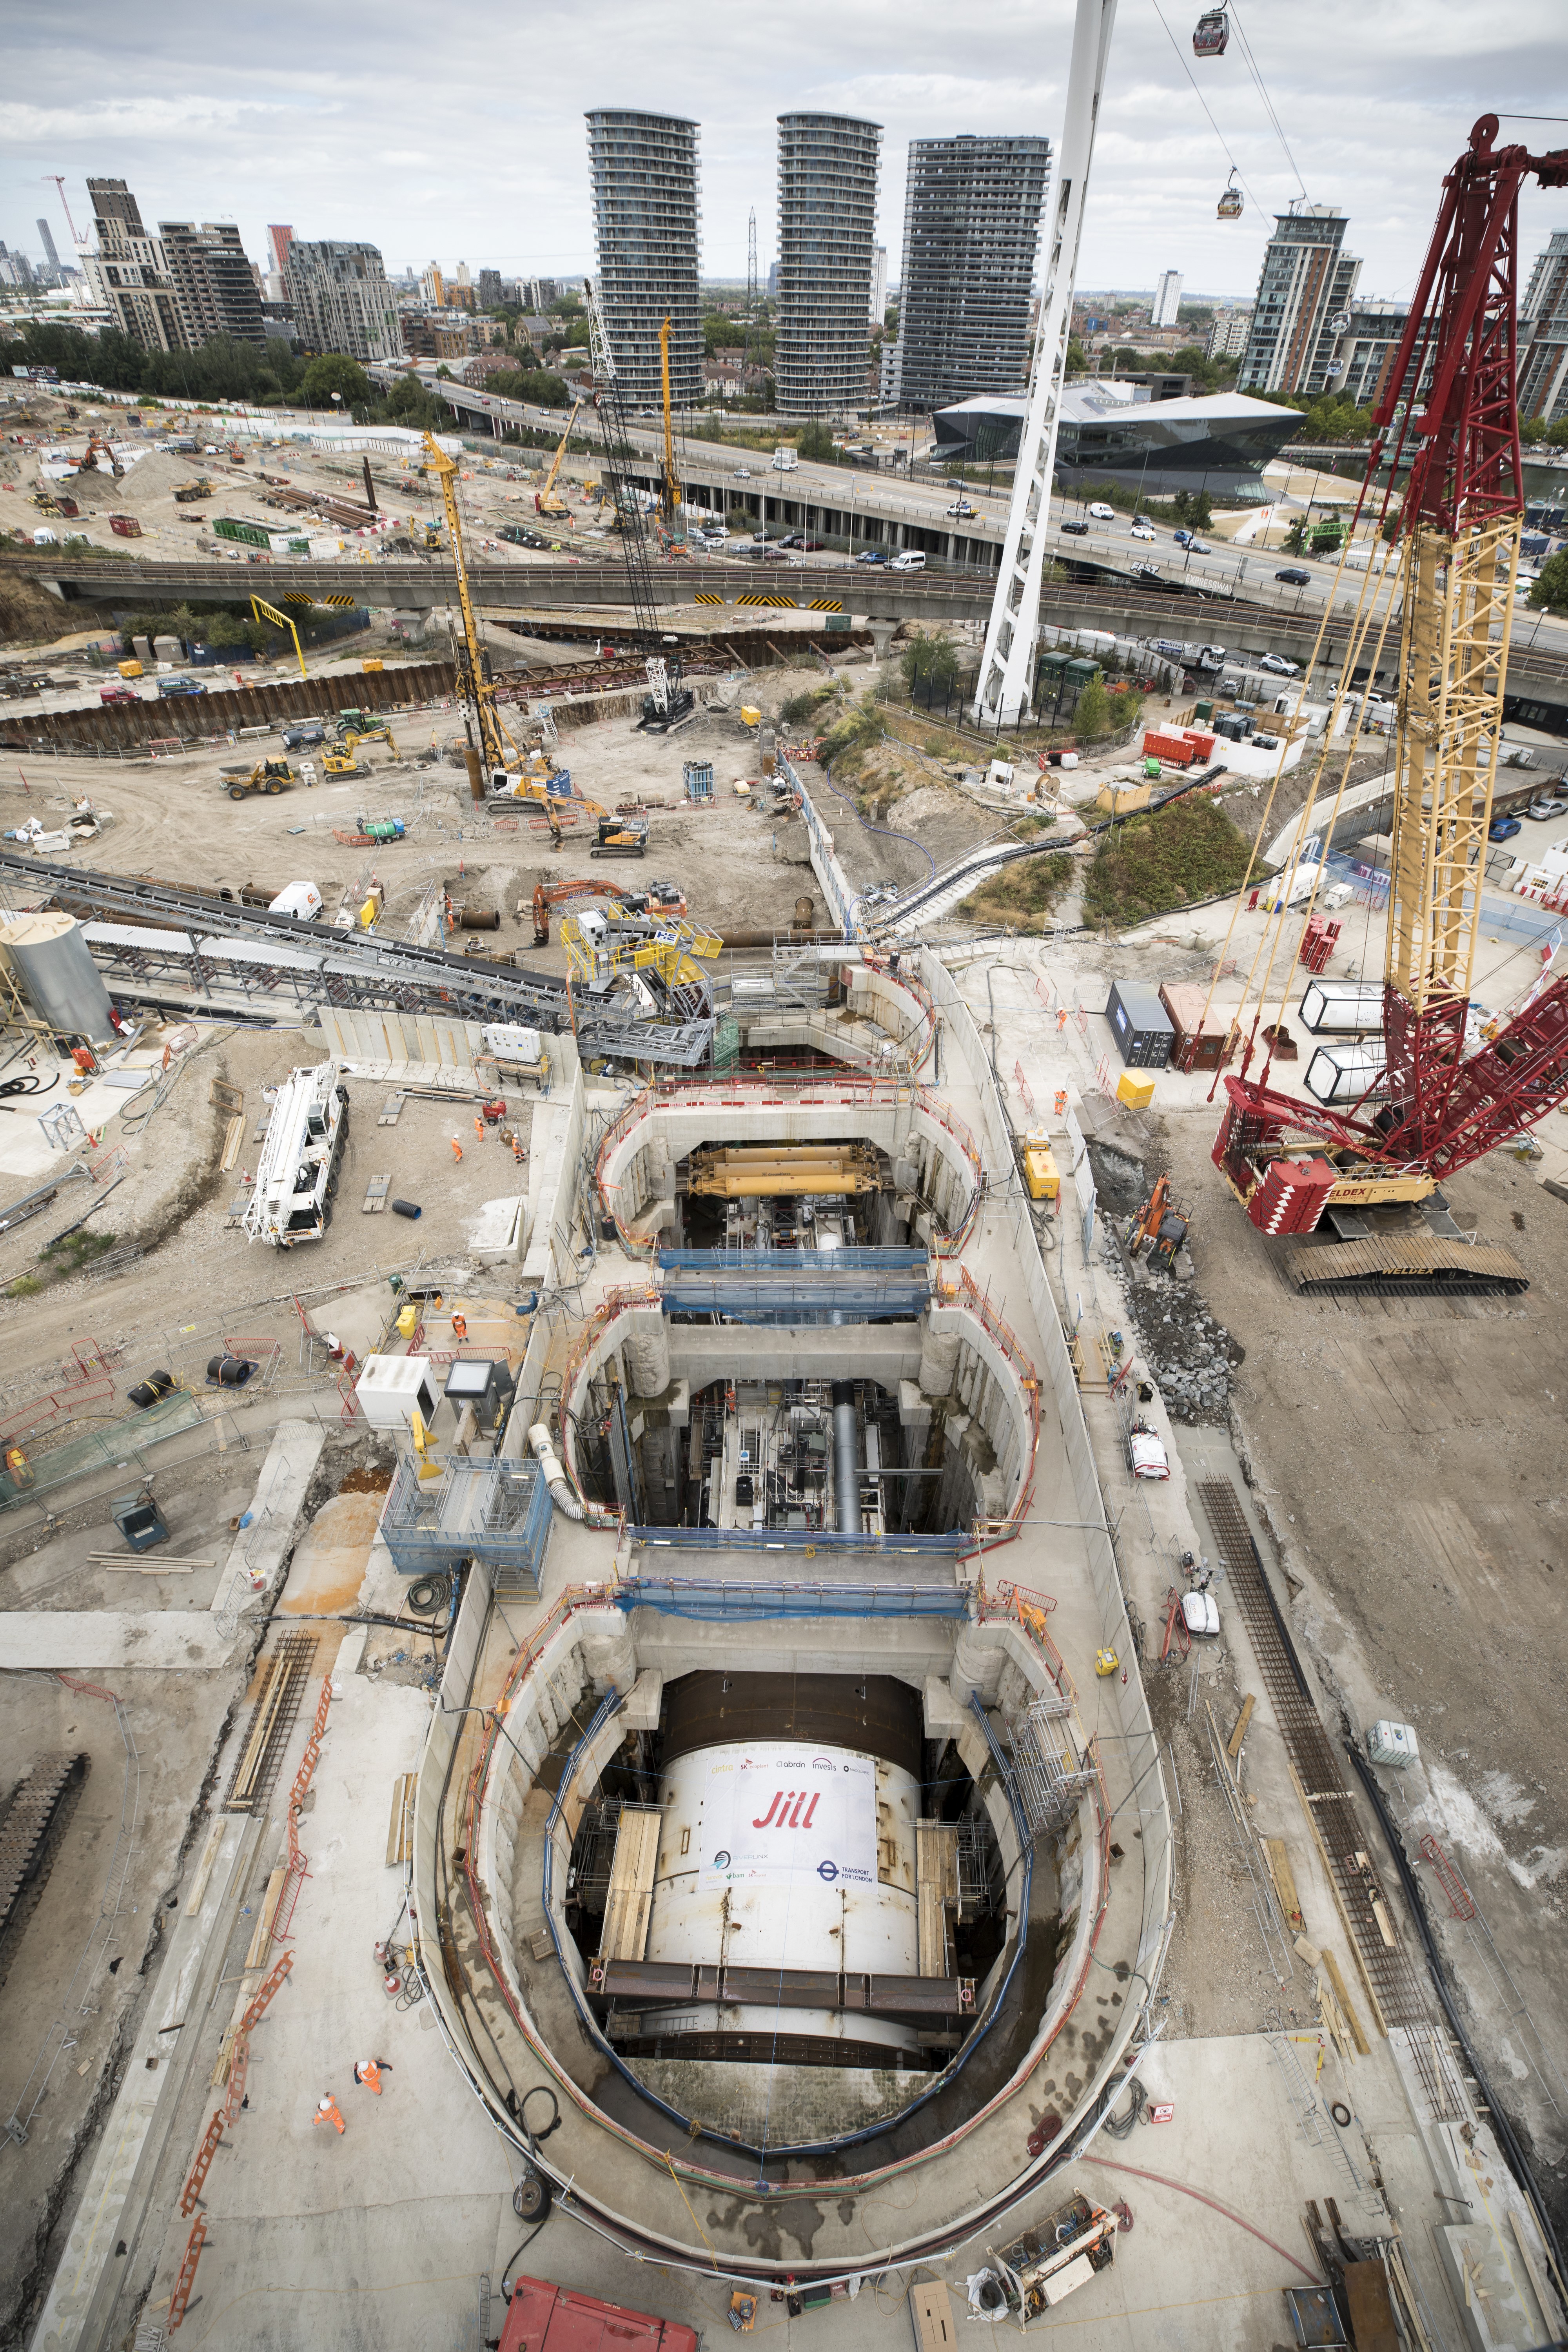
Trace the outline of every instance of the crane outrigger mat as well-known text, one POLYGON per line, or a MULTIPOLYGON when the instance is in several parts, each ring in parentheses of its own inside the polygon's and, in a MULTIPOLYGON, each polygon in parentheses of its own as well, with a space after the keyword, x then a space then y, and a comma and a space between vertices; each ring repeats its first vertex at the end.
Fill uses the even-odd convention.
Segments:
POLYGON ((1503 1244, 1468 1244, 1436 1236, 1414 1235, 1399 1238, 1378 1238, 1292 1248, 1285 1254, 1285 1272, 1301 1297, 1363 1296, 1381 1297, 1501 1297, 1521 1295, 1529 1286, 1529 1276, 1511 1250, 1503 1244))

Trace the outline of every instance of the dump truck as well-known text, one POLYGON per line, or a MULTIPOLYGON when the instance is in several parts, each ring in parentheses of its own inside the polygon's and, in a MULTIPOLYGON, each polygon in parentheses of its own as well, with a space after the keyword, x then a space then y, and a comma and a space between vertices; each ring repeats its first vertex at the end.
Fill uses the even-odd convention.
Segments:
POLYGON ((261 1238, 274 1247, 286 1248, 321 1237, 329 1227, 341 1163, 349 1134, 349 1097, 335 1062, 330 1059, 309 1069, 295 1069, 277 1092, 260 1155, 255 1185, 241 1223, 249 1239, 261 1238))
POLYGON ((252 765, 243 764, 226 766, 220 769, 220 784, 231 800, 243 801, 250 793, 265 793, 270 795, 278 794, 296 782, 295 773, 285 760, 265 759, 252 765))

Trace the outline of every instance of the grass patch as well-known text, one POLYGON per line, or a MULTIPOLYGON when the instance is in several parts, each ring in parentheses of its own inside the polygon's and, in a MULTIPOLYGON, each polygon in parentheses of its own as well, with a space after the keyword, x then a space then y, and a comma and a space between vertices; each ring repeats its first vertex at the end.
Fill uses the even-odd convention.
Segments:
POLYGON ((45 1286, 42 1281, 33 1276, 24 1276, 17 1278, 8 1286, 5 1295, 10 1298, 24 1298, 39 1293, 45 1286))
POLYGON ((832 681, 806 690, 785 700, 780 709, 780 719, 784 725, 791 727, 802 726, 826 703, 834 699, 839 690, 838 682, 832 681))
POLYGON ((1243 877, 1249 856, 1247 840, 1222 811, 1205 800, 1187 798, 1121 824, 1101 840, 1085 880, 1082 907, 1086 922, 1121 930, 1161 914, 1234 890, 1243 877))
POLYGON ((1015 862, 988 878, 962 902, 958 911, 976 921, 1026 933, 1041 931, 1072 881, 1077 861, 1062 851, 1015 862))
POLYGON ((110 1250, 115 1244, 114 1234, 78 1231, 48 1243, 39 1254, 39 1263, 49 1270, 72 1274, 110 1250))

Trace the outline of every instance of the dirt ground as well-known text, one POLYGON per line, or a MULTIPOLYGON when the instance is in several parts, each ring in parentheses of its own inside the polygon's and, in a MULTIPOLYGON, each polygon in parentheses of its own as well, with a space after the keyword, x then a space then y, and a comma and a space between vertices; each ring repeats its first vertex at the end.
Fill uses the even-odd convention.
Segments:
POLYGON ((1152 1170, 1168 1165, 1193 1215, 1194 1289, 1203 1307, 1245 1343, 1245 1361, 1230 1369, 1232 1423, 1295 1592, 1295 1628, 1352 1729, 1386 1717, 1415 1727, 1423 1764, 1401 1790, 1412 1859, 1421 1834, 1433 1832, 1467 1876, 1496 1949, 1457 1923, 1427 1869, 1419 1873, 1500 2095, 1510 2093, 1560 2200, 1566 2181, 1563 2119, 1533 2071, 1536 2032, 1560 2064, 1568 2028, 1558 1948, 1568 1875, 1568 1738, 1563 1730, 1568 1643, 1561 1576, 1568 1580, 1563 1401, 1568 1394, 1568 1212, 1501 1152, 1444 1187, 1459 1224, 1511 1246, 1530 1274, 1531 1290, 1518 1300, 1301 1303, 1278 1271, 1269 1244, 1245 1221, 1209 1160, 1216 1114, 1148 1114, 1152 1170), (1517 1982, 1517 1996, 1499 1974, 1497 1952, 1517 1982))

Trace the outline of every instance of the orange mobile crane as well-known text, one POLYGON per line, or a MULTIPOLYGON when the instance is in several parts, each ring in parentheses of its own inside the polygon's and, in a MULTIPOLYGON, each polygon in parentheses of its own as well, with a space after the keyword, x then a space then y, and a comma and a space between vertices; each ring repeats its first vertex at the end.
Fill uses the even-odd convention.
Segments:
MULTIPOLYGON (((1483 115, 1445 183, 1441 208, 1403 338, 1385 377, 1356 515, 1386 516, 1394 478, 1410 469, 1394 535, 1403 550, 1397 593, 1368 563, 1341 666, 1341 684, 1299 831, 1304 836, 1346 695, 1356 673, 1375 674, 1388 631, 1397 627, 1399 686, 1381 1066, 1357 1099, 1342 1108, 1284 1092, 1270 1078, 1289 972, 1306 948, 1326 858, 1302 899, 1300 946, 1271 989, 1273 968, 1283 960, 1284 918, 1258 950, 1241 1016, 1241 1071, 1223 1080, 1229 1105, 1212 1157, 1257 1227, 1271 1234, 1307 1234, 1336 1205, 1419 1202, 1447 1178, 1530 1126, 1568 1096, 1568 979, 1542 980, 1494 1025, 1477 1032, 1469 1003, 1502 709, 1524 509, 1515 358, 1519 190, 1531 175, 1546 188, 1568 188, 1568 149, 1532 155, 1523 145, 1497 146, 1498 117, 1483 115)), ((1393 1244, 1363 1274, 1379 1291, 1480 1287, 1482 1253, 1449 1244, 1446 1260, 1393 1244)), ((1352 725, 1331 814, 1313 827, 1330 840, 1358 739, 1352 725)), ((1320 1252, 1297 1253, 1291 1272, 1304 1288, 1301 1265, 1320 1252)), ((1315 661, 1334 614, 1328 599, 1315 661)), ((1307 864, 1300 839, 1291 866, 1307 864)))

